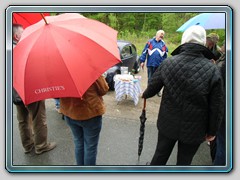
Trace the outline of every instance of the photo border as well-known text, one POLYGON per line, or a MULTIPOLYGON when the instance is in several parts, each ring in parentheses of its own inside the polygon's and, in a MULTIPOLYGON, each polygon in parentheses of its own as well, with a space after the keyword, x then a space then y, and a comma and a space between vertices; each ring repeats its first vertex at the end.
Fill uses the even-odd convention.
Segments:
POLYGON ((37 5, 10 5, 6 10, 5 23, 6 27, 5 31, 6 38, 5 42, 6 46, 6 51, 5 68, 6 72, 5 87, 6 92, 5 101, 5 110, 6 114, 5 125, 5 168, 10 172, 170 172, 230 172, 233 167, 233 117, 232 97, 233 95, 233 67, 232 69, 233 61, 233 19, 233 12, 232 8, 226 5, 187 6, 187 5, 182 6, 176 5, 178 6, 147 6, 143 5, 135 6, 124 5, 116 6, 90 6, 82 5, 80 6, 64 5, 59 6, 55 5, 51 6, 37 5), (13 134, 12 130, 13 114, 12 91, 12 12, 75 12, 79 13, 84 12, 94 12, 98 13, 103 12, 125 12, 140 13, 147 12, 151 13, 155 12, 159 13, 182 12, 188 13, 193 12, 222 12, 226 14, 226 56, 228 60, 227 62, 226 95, 226 117, 227 121, 226 136, 227 143, 226 156, 226 166, 131 166, 113 166, 115 165, 107 166, 26 166, 13 166, 12 143, 13 134))

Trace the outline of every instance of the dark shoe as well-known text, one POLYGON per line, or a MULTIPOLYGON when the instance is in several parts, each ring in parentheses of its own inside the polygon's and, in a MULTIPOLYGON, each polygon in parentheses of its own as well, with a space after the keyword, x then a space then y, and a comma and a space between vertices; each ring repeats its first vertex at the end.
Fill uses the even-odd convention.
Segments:
POLYGON ((35 153, 38 154, 38 155, 51 150, 55 148, 56 147, 56 143, 54 142, 50 142, 52 143, 49 143, 47 147, 41 150, 35 150, 35 153))

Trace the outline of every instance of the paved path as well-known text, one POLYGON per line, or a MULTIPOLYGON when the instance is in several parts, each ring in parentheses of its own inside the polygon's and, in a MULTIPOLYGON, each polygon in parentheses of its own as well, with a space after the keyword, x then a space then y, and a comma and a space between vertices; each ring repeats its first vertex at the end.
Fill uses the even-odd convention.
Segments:
MULTIPOLYGON (((52 166, 59 165, 64 166, 75 165, 74 150, 74 146, 71 132, 65 121, 61 119, 61 115, 54 110, 54 101, 51 99, 46 101, 47 109, 48 128, 49 132, 48 136, 50 141, 57 141, 57 147, 52 151, 39 155, 35 155, 34 153, 24 154, 20 141, 19 132, 17 127, 16 110, 14 105, 13 107, 13 160, 12 164, 18 166, 18 165, 35 166, 52 166)), ((103 125, 100 138, 99 148, 97 162, 98 165, 121 165, 128 166, 137 165, 137 155, 139 131, 140 124, 139 119, 129 119, 105 115, 103 119, 103 125)), ((145 165, 147 161, 150 161, 153 155, 155 149, 157 137, 157 131, 155 123, 156 122, 146 121, 144 145, 139 165, 145 165)), ((209 146, 205 143, 203 143, 194 158, 192 165, 211 165, 209 153, 209 146)), ((175 147, 168 162, 168 165, 175 165, 176 161, 176 149, 175 147)))

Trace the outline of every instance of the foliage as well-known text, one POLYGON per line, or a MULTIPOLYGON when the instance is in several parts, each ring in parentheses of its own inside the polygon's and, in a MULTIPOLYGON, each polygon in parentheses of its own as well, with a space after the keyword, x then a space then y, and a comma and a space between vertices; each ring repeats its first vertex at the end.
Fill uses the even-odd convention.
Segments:
MULTIPOLYGON (((179 27, 191 18, 199 14, 200 13, 184 13, 180 12, 176 13, 163 13, 155 12, 151 13, 147 12, 148 13, 136 12, 126 13, 122 12, 116 13, 117 12, 103 13, 95 13, 89 12, 91 13, 80 13, 86 17, 100 21, 110 26, 118 31, 118 39, 127 40, 132 42, 136 45, 139 55, 148 40, 154 37, 156 33, 159 29, 163 29, 165 31, 165 35, 164 40, 168 46, 170 53, 180 44, 181 40, 182 32, 175 32, 179 27)), ((208 30, 207 33, 208 34, 212 32, 216 32, 219 36, 220 40, 218 44, 220 47, 225 37, 225 30, 208 30)), ((52 15, 58 14, 60 13, 52 13, 52 15)))
MULTIPOLYGON (((169 48, 170 53, 180 44, 181 40, 182 32, 176 32, 177 29, 188 20, 193 17, 199 13, 138 13, 119 13, 81 13, 86 17, 98 20, 112 27, 118 31, 118 39, 122 39, 127 40, 133 42, 136 46, 139 54, 140 54, 147 40, 154 37, 156 33, 159 29, 163 29, 165 32, 165 41, 169 48)), ((220 38, 219 44, 220 46, 225 38, 225 30, 208 30, 207 33, 213 32, 217 32, 220 38)))

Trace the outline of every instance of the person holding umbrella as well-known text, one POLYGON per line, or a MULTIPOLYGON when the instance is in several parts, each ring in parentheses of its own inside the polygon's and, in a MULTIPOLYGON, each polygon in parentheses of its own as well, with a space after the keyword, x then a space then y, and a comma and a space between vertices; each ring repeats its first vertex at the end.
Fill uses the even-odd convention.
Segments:
POLYGON ((76 98, 70 97, 64 98, 60 98, 60 110, 70 128, 71 128, 74 140, 75 148, 75 156, 77 165, 84 166, 96 165, 97 150, 100 132, 102 127, 102 116, 105 112, 105 108, 102 96, 106 94, 109 88, 103 76, 100 76, 88 89, 84 94, 82 98, 76 98))
MULTIPOLYGON (((14 50, 13 55, 15 61, 13 65, 13 86, 21 97, 24 104, 29 104, 50 98, 63 98, 60 102, 60 110, 66 119, 70 119, 72 129, 76 138, 76 157, 82 158, 82 154, 78 150, 82 151, 82 136, 76 135, 75 132, 83 132, 84 138, 84 142, 89 141, 93 144, 86 143, 85 147, 84 156, 88 157, 84 160, 84 165, 91 164, 95 164, 96 154, 96 147, 101 126, 102 115, 105 111, 103 104, 102 97, 108 90, 106 83, 102 78, 98 79, 105 71, 114 65, 121 62, 119 51, 117 45, 117 31, 103 23, 92 19, 86 18, 78 13, 65 13, 55 16, 45 16, 41 13, 42 20, 30 26, 24 31, 20 40, 14 50), (79 124, 84 127, 79 130, 79 124), (95 133, 92 137, 92 129, 95 133)), ((77 160, 78 164, 82 164, 81 160, 77 160)))
POLYGON ((221 75, 218 68, 212 63, 209 60, 215 56, 205 47, 206 41, 206 32, 204 28, 195 24, 189 28, 183 33, 181 45, 172 52, 172 56, 164 60, 153 75, 145 91, 143 92, 142 97, 146 99, 154 96, 164 87, 162 99, 159 111, 157 124, 158 130, 158 140, 155 153, 150 164, 151 165, 166 165, 169 157, 174 147, 176 142, 178 142, 177 165, 191 165, 192 160, 200 145, 200 144, 206 140, 211 142, 215 137, 221 121, 222 113, 223 92, 221 75))
MULTIPOLYGON (((17 112, 17 118, 19 122, 19 126, 20 136, 24 150, 25 153, 30 153, 35 147, 35 153, 37 154, 41 154, 45 152, 49 151, 55 148, 57 143, 53 142, 47 142, 47 133, 46 115, 45 102, 44 100, 31 103, 32 104, 25 105, 18 94, 13 87, 13 102, 16 106, 17 112), (33 135, 34 132, 34 137, 33 135)), ((13 47, 14 49, 20 39, 23 32, 23 28, 22 25, 18 24, 13 24, 12 34, 13 42, 13 47)), ((13 59, 13 61, 17 61, 19 59, 13 59)))

